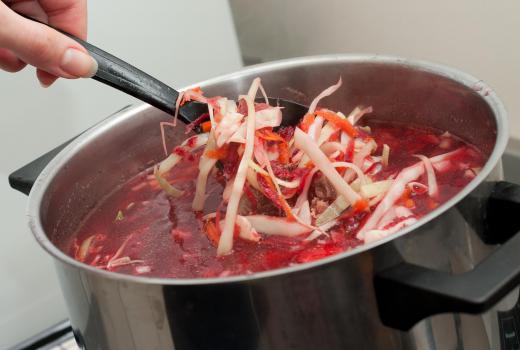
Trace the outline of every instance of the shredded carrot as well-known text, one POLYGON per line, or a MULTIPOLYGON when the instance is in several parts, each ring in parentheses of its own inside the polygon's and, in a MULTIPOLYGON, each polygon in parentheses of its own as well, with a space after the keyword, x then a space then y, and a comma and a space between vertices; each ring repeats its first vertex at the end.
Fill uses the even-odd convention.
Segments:
POLYGON ((214 220, 208 220, 205 225, 204 230, 207 236, 211 243, 215 246, 217 246, 220 238, 220 233, 217 227, 213 221, 214 220))
POLYGON ((414 208, 415 206, 415 201, 411 199, 407 199, 404 203, 405 207, 410 208, 414 208))
POLYGON ((256 132, 256 136, 268 141, 285 142, 286 142, 284 138, 278 134, 266 128, 262 128, 264 129, 259 130, 256 132))
POLYGON ((339 130, 335 132, 329 137, 329 142, 338 142, 340 139, 340 134, 339 130))
POLYGON ((289 150, 287 143, 284 141, 285 142, 280 142, 278 145, 278 153, 279 151, 278 161, 283 164, 288 164, 290 159, 289 150))
POLYGON ((305 132, 307 132, 309 129, 312 123, 314 122, 315 118, 314 114, 306 114, 303 118, 300 124, 300 129, 305 132))
POLYGON ((229 144, 226 144, 221 147, 217 149, 211 150, 206 151, 205 154, 206 157, 214 159, 220 159, 218 160, 224 159, 227 157, 229 149, 229 144))
POLYGON ((365 211, 369 208, 369 204, 367 200, 363 199, 359 199, 354 205, 353 208, 355 213, 365 211))
POLYGON ((310 159, 305 165, 305 167, 310 169, 314 168, 314 164, 310 159))
POLYGON ((207 122, 203 122, 201 125, 202 132, 208 132, 210 131, 212 127, 211 125, 211 121, 205 121, 207 122))
POLYGON ((288 144, 284 138, 278 134, 267 128, 262 129, 257 131, 256 136, 265 140, 268 141, 278 142, 278 150, 279 154, 278 161, 283 164, 288 164, 290 159, 289 150, 288 144))
POLYGON ((328 121, 334 124, 349 135, 353 137, 357 136, 358 132, 350 122, 346 119, 344 119, 340 117, 335 113, 327 110, 318 110, 314 113, 320 116, 327 120, 328 121))

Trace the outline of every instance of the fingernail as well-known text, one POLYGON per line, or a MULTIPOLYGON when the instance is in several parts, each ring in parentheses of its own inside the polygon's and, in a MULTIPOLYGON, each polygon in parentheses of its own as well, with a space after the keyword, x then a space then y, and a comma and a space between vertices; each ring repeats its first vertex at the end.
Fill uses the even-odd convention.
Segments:
POLYGON ((51 83, 46 83, 45 81, 45 83, 40 80, 39 79, 40 86, 44 88, 47 88, 51 86, 52 85, 52 81, 51 83))
POLYGON ((89 55, 79 50, 72 48, 68 48, 65 52, 62 58, 61 63, 61 69, 67 73, 73 76, 78 77, 89 78, 95 75, 96 71, 97 73, 98 66, 97 62, 89 55))

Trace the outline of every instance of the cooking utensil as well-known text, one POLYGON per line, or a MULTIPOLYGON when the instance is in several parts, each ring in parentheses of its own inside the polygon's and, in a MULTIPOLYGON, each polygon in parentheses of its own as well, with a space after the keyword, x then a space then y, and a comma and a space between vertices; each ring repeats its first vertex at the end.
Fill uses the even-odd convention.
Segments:
MULTIPOLYGON (((345 86, 327 99, 327 106, 335 110, 350 111, 358 104, 372 105, 375 111, 368 117, 386 121, 415 124, 446 130, 479 147, 489 158, 479 175, 458 194, 411 226, 388 238, 318 261, 252 275, 205 279, 163 279, 124 275, 100 270, 76 261, 61 251, 82 220, 105 195, 140 171, 163 157, 158 124, 166 115, 148 106, 129 107, 89 130, 65 147, 44 169, 34 184, 10 177, 12 187, 34 185, 30 194, 28 213, 31 229, 39 243, 54 258, 76 337, 88 349, 291 349, 460 349, 483 350, 507 348, 518 337, 510 321, 517 307, 520 239, 518 222, 511 220, 520 202, 518 186, 503 182, 500 160, 508 138, 506 113, 496 94, 480 80, 453 69, 428 63, 389 57, 362 55, 332 55, 285 60, 248 68, 236 73, 197 84, 210 96, 217 94, 232 98, 242 93, 254 77, 260 76, 267 90, 285 99, 308 103, 328 83, 342 76, 345 86)), ((184 139, 184 128, 175 128, 169 136, 171 143, 184 139)))
MULTIPOLYGON (((71 34, 58 29, 29 17, 21 15, 24 17, 50 27, 71 38, 83 46, 88 52, 98 63, 98 69, 96 73, 92 78, 102 83, 117 89, 141 100, 169 114, 174 115, 176 107, 176 102, 179 96, 179 92, 173 88, 137 68, 109 53, 71 34)), ((274 106, 279 106, 285 108, 284 115, 283 125, 292 125, 298 122, 301 117, 307 112, 308 107, 285 99, 269 97, 269 103, 274 106)), ((188 124, 194 121, 202 114, 208 112, 207 105, 194 101, 186 103, 179 108, 178 116, 181 121, 188 124)))

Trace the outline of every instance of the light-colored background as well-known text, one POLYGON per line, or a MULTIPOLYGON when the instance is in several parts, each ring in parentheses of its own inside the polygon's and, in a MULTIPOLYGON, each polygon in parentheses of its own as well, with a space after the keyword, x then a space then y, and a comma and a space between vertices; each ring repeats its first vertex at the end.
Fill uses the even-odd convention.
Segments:
POLYGON ((505 103, 510 115, 511 134, 520 139, 520 99, 517 95, 520 76, 520 0, 489 1, 485 0, 430 1, 402 0, 385 1, 377 0, 230 0, 236 24, 239 40, 246 63, 291 57, 327 53, 349 52, 389 54, 428 60, 449 65, 461 69, 482 79, 495 88, 505 103))
MULTIPOLYGON (((77 81, 58 81, 56 85, 46 90, 40 88, 35 78, 33 68, 18 74, 9 74, 0 71, 0 151, 1 157, 0 207, 2 231, 0 246, 0 350, 10 346, 66 318, 66 314, 50 258, 38 247, 28 229, 25 218, 26 197, 10 189, 7 183, 7 177, 9 173, 122 107, 136 100, 91 80, 77 81)), ((119 0, 89 2, 89 41, 130 62, 170 84, 178 87, 237 69, 242 65, 228 4, 225 0, 204 1, 204 12, 199 4, 183 1, 157 0, 149 3, 119 0)))

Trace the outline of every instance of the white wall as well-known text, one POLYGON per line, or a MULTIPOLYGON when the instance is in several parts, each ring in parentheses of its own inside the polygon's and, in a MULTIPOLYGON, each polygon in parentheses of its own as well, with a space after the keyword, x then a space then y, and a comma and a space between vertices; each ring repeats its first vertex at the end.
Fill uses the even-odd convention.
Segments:
POLYGON ((377 0, 230 0, 237 27, 238 35, 245 59, 253 61, 259 58, 265 61, 282 58, 307 55, 344 52, 358 52, 388 54, 424 59, 449 65, 468 72, 484 80, 496 89, 509 111, 512 135, 520 139, 520 100, 517 96, 517 86, 520 79, 520 2, 516 0, 489 1, 485 0, 430 1, 404 0, 383 1, 377 0))
MULTIPOLYGON (((25 218, 26 197, 10 189, 7 183, 7 177, 9 173, 47 151, 123 106, 134 103, 134 99, 91 80, 77 81, 60 80, 47 91, 39 87, 32 69, 28 68, 22 73, 11 74, 0 71, 0 170, 3 180, 0 184, 0 215, 3 232, 0 239, 0 349, 14 344, 65 318, 66 314, 50 258, 38 247, 28 229, 25 218)), ((235 70, 242 65, 227 2, 223 0, 209 0, 197 2, 162 0, 153 2, 153 6, 138 1, 112 0, 110 1, 89 1, 89 41, 176 87, 235 70)))

